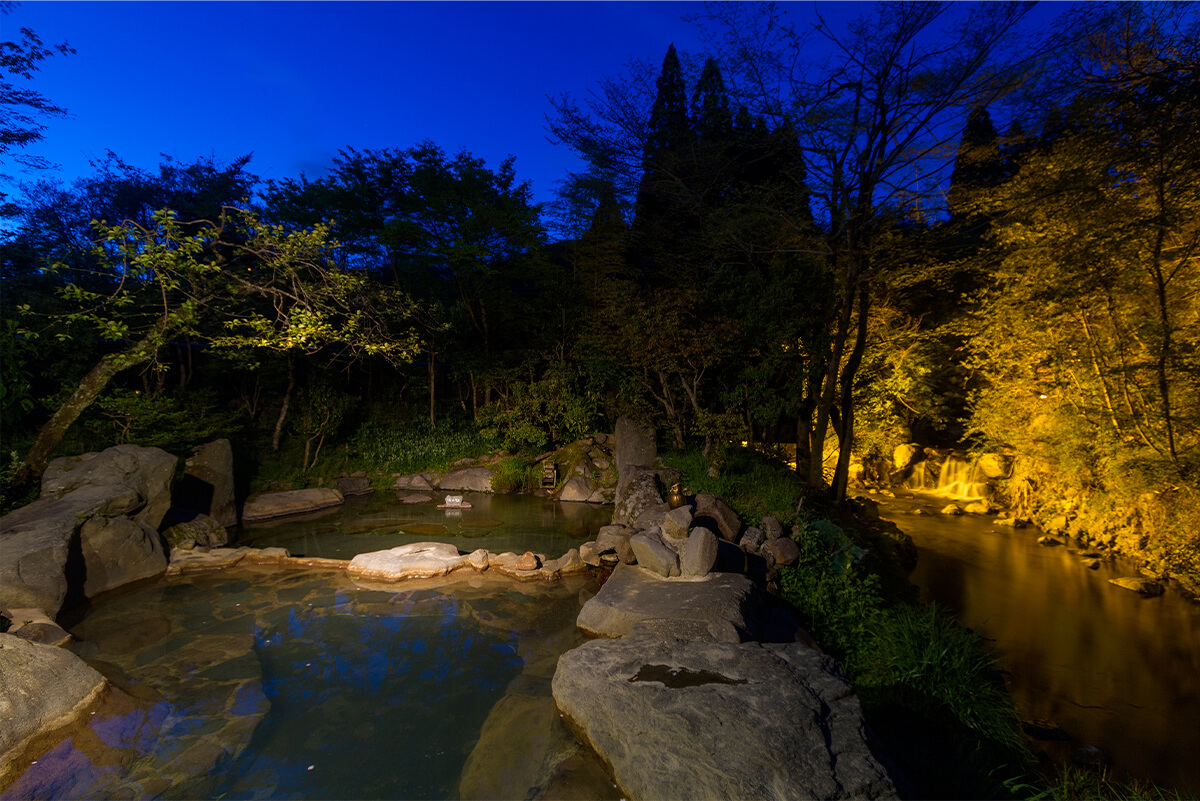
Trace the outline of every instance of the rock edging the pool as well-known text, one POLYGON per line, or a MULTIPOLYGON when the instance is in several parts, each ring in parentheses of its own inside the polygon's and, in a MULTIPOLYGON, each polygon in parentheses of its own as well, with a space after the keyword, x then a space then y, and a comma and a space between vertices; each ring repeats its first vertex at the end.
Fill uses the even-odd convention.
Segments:
POLYGON ((562 655, 552 682, 552 694, 565 722, 602 761, 621 792, 628 798, 889 799, 898 797, 892 779, 872 751, 859 701, 833 659, 819 651, 785 611, 767 607, 757 585, 744 575, 714 572, 702 577, 668 577, 638 565, 618 564, 597 595, 585 603, 577 619, 578 628, 596 638, 562 655))
POLYGON ((109 684, 105 678, 73 653, 54 646, 32 642, 12 634, 0 633, 0 709, 4 710, 4 725, 0 727, 0 788, 5 787, 14 774, 27 764, 26 756, 49 744, 55 735, 81 718, 93 707, 109 684))
POLYGON ((769 604, 760 587, 771 589, 778 579, 778 568, 799 558, 798 546, 775 518, 765 517, 759 527, 746 527, 723 498, 702 494, 663 502, 663 488, 679 481, 677 472, 658 466, 651 448, 622 462, 613 522, 580 548, 582 561, 613 570, 596 595, 585 603, 577 616, 577 628, 594 639, 560 656, 552 684, 553 698, 565 722, 603 762, 623 796, 635 799, 681 798, 897 798, 895 784, 871 749, 859 700, 832 658, 822 653, 786 610, 769 604))
POLYGON ((544 555, 527 552, 520 555, 510 552, 495 554, 481 548, 469 554, 461 554, 453 544, 437 542, 417 542, 390 549, 359 554, 352 559, 293 556, 284 548, 274 547, 258 549, 254 547, 174 549, 166 572, 168 576, 226 569, 236 566, 260 565, 345 570, 351 577, 373 581, 391 582, 442 577, 461 570, 480 572, 487 570, 520 580, 556 580, 564 576, 583 574, 590 570, 575 548, 556 559, 546 559, 544 555))

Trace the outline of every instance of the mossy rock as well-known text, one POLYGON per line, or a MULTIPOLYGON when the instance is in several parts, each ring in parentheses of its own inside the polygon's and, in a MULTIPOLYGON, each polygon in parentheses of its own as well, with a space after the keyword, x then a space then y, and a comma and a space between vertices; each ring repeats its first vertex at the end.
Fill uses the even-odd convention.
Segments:
POLYGON ((175 524, 164 531, 163 535, 172 548, 178 548, 188 550, 194 547, 220 547, 228 544, 229 538, 225 527, 207 515, 200 514, 191 520, 175 524))

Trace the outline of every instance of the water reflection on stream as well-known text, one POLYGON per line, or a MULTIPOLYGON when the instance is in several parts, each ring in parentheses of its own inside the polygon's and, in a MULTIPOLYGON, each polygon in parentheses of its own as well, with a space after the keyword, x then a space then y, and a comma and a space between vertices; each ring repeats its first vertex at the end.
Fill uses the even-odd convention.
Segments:
POLYGON ((1115 774, 1146 778, 1191 794, 1200 792, 1200 606, 1172 593, 1149 599, 1107 583, 1107 579, 1138 574, 1135 564, 1103 561, 1098 570, 1085 569, 1074 547, 1044 547, 1035 542, 1042 532, 1032 528, 1018 530, 991 525, 992 518, 943 516, 936 513, 950 501, 929 495, 894 498, 871 495, 880 505, 880 513, 911 536, 919 549, 919 561, 910 579, 921 588, 922 597, 955 609, 961 622, 993 641, 1023 719, 1052 721, 1073 738, 1073 743, 1043 743, 1044 750, 1059 758, 1076 745, 1097 745, 1113 755, 1115 774), (918 507, 926 514, 912 515, 918 507))

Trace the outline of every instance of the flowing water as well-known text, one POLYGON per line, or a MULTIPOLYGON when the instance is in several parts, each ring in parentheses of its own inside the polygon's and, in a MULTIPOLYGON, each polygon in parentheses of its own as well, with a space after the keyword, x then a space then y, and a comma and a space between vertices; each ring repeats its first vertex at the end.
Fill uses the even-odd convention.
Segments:
POLYGON ((461 493, 471 505, 471 509, 438 509, 446 491, 428 493, 434 500, 419 504, 401 504, 392 493, 376 493, 368 498, 349 496, 344 505, 297 518, 291 517, 242 527, 236 543, 256 547, 285 547, 294 555, 348 559, 359 553, 381 550, 415 542, 432 541, 453 543, 464 554, 483 547, 494 553, 532 551, 553 559, 595 536, 599 528, 611 521, 613 507, 595 504, 557 502, 528 495, 461 493))
POLYGON ((1200 606, 1171 592, 1152 599, 1109 584, 1106 579, 1137 574, 1136 566, 1125 560, 1102 562, 1098 570, 1087 570, 1077 548, 1041 546, 1035 540, 1044 533, 1034 528, 1015 529, 991 525, 992 517, 938 515, 938 511, 951 501, 943 495, 916 494, 897 499, 873 495, 883 515, 912 537, 920 553, 912 579, 925 598, 952 608, 962 622, 992 641, 1023 719, 1059 727, 1071 740, 1038 742, 1038 748, 1061 760, 1077 745, 1097 745, 1112 755, 1115 774, 1147 779, 1194 794, 1200 792, 1200 606))

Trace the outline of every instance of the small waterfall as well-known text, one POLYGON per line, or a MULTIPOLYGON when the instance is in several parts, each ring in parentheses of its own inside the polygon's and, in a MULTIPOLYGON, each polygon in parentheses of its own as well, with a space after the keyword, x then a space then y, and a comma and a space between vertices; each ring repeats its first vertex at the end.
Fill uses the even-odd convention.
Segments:
POLYGON ((907 488, 954 499, 967 500, 988 498, 989 488, 986 478, 974 463, 970 462, 960 454, 949 453, 940 464, 928 457, 923 461, 913 466, 911 475, 904 484, 907 488))

